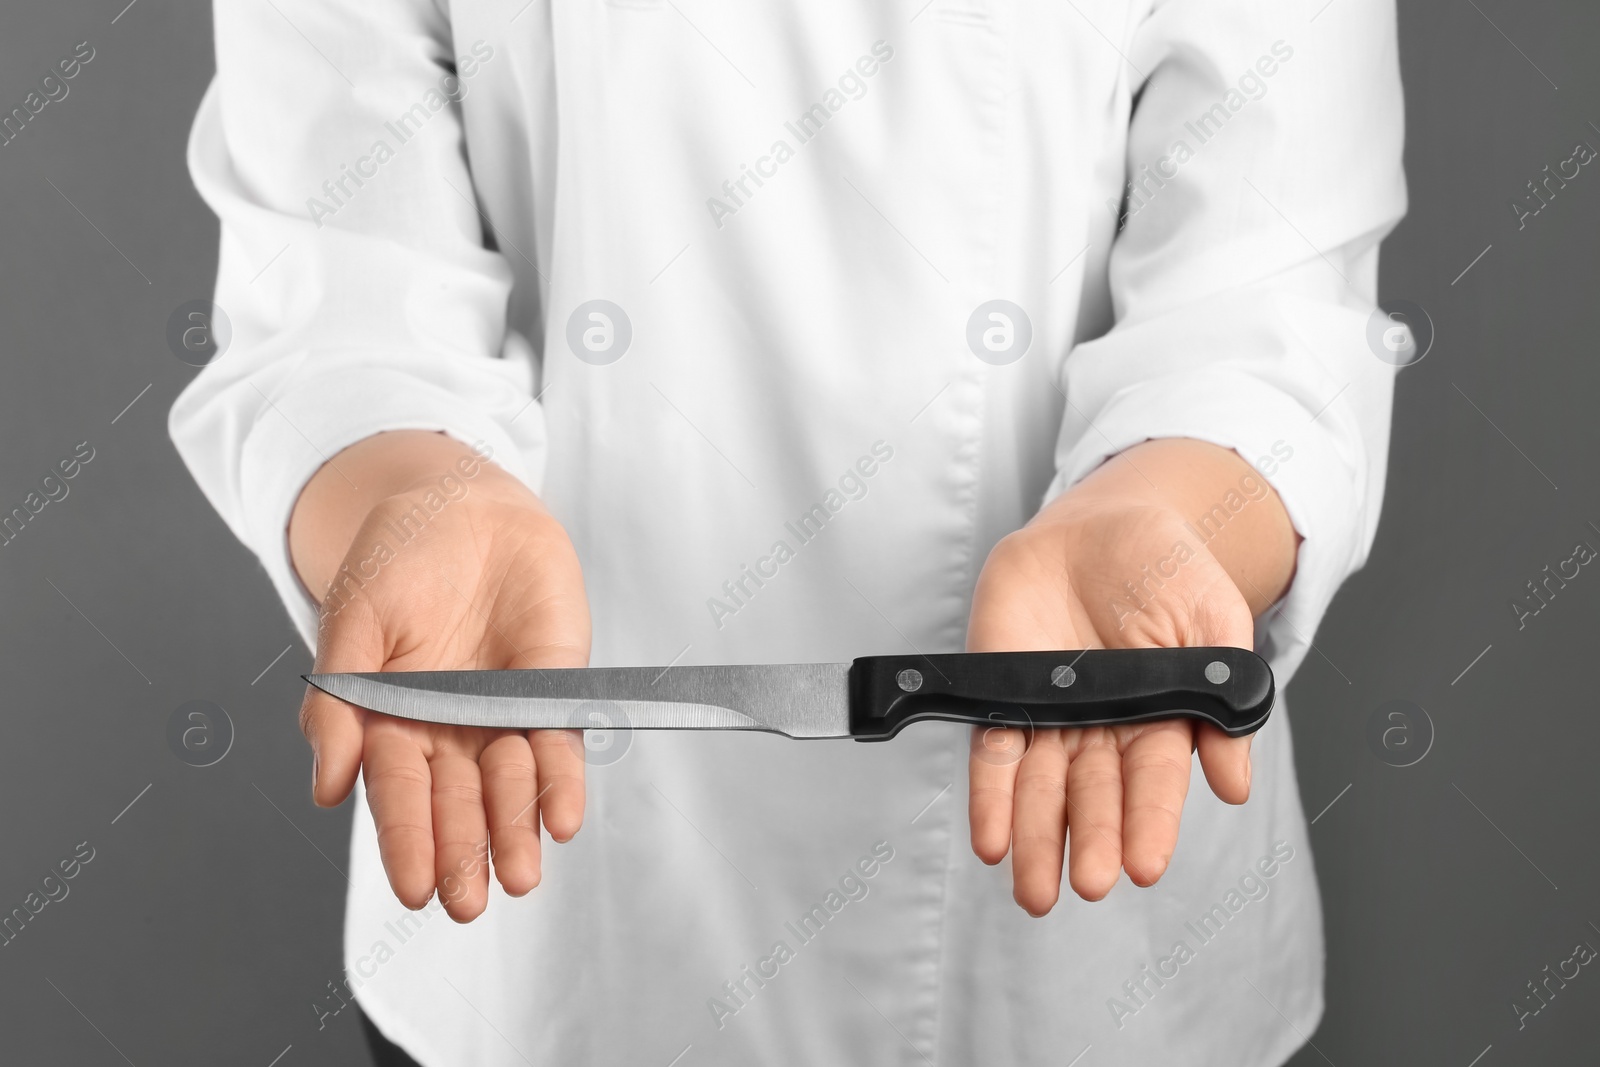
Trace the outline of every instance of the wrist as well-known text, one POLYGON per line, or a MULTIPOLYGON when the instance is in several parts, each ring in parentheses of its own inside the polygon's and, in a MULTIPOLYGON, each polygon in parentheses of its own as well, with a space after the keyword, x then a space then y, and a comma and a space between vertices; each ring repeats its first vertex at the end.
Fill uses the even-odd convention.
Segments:
POLYGON ((1185 550, 1212 554, 1257 616, 1286 594, 1294 571, 1299 538, 1281 501, 1263 477, 1234 451, 1202 441, 1178 438, 1146 441, 1114 457, 1043 508, 1033 523, 1051 527, 1079 545, 1096 538, 1096 530, 1127 527, 1107 519, 1135 517, 1155 529, 1181 529, 1185 550))
POLYGON ((330 458, 303 487, 289 519, 288 542, 294 570, 307 590, 318 600, 368 517, 395 500, 436 492, 444 499, 454 499, 470 482, 474 492, 539 507, 536 495, 511 474, 487 459, 484 453, 442 433, 409 430, 379 433, 357 442, 330 458))

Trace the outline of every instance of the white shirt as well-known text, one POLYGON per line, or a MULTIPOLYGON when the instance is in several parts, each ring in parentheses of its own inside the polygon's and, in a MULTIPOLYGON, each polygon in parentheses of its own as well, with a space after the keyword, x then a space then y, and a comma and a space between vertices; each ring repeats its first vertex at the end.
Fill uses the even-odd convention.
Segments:
MULTIPOLYGON (((1367 346, 1380 240, 1405 211, 1394 15, 1388 0, 1337 0, 1320 12, 1278 0, 1081 0, 1054 2, 780 0, 736 7, 699 0, 393 0, 389 3, 236 0, 215 9, 219 72, 198 113, 189 153, 196 185, 223 221, 217 301, 232 321, 232 346, 175 403, 170 429, 195 477, 237 535, 255 550, 308 642, 315 615, 286 557, 285 525, 299 489, 328 456, 375 431, 425 427, 478 443, 539 491, 575 539, 593 602, 595 665, 836 660, 877 653, 960 650, 974 579, 991 545, 1110 455, 1151 437, 1200 437, 1259 462, 1303 538, 1291 592, 1258 627, 1258 645, 1286 684, 1339 583, 1364 561, 1380 511, 1393 373, 1367 346), (1139 179, 1119 231, 1116 207, 1127 179, 1139 179)), ((485 917, 459 928, 434 908, 410 919, 385 885, 368 809, 358 798, 345 941, 350 984, 378 1025, 424 1064, 1041 1064, 1181 1064, 1274 1065, 1286 1059, 1320 1018, 1323 952, 1314 875, 1283 704, 1257 739, 1252 800, 1228 809, 1195 777, 1171 869, 1152 890, 1123 883, 1096 905, 1067 896, 1045 920, 1030 919, 1011 901, 1009 865, 986 869, 967 844, 965 729, 924 723, 889 744, 794 743, 753 735, 636 735, 620 760, 591 768, 585 827, 570 845, 546 847, 544 883, 521 901, 495 890, 485 917)))

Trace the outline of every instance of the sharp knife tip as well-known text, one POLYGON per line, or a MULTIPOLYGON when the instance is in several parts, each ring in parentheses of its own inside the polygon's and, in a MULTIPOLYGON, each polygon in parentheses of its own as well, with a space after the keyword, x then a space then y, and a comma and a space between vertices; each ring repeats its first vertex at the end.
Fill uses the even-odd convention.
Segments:
POLYGON ((355 704, 351 687, 352 675, 332 672, 306 674, 302 676, 309 685, 330 696, 346 703, 355 704))

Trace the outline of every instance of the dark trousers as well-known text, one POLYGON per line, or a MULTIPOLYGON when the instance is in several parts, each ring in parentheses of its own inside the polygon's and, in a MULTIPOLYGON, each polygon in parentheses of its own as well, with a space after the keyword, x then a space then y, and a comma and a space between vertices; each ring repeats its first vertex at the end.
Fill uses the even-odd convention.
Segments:
POLYGON ((374 1067, 419 1067, 416 1061, 400 1048, 385 1037, 367 1016, 358 1009, 358 1015, 369 1049, 374 1067))

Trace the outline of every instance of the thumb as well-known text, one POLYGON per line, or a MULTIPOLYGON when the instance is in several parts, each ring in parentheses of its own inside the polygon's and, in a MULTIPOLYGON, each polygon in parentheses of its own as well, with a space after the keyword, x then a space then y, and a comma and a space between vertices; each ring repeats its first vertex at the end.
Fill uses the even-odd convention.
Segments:
MULTIPOLYGON (((339 805, 350 793, 361 765, 366 711, 308 685, 299 716, 300 726, 311 745, 314 759, 313 802, 325 808, 339 805)), ((387 656, 382 628, 364 597, 344 602, 339 609, 321 615, 315 663, 316 673, 375 672, 381 669, 387 656)))
MULTIPOLYGON (((1242 804, 1248 799, 1252 773, 1250 754, 1254 734, 1232 739, 1211 723, 1201 723, 1197 731, 1196 746, 1207 782, 1219 799, 1231 804, 1242 804)), ((1232 589, 1233 595, 1226 604, 1218 605, 1214 600, 1196 614, 1191 632, 1192 644, 1200 646, 1226 646, 1251 649, 1254 643, 1254 622, 1244 598, 1232 589)))

